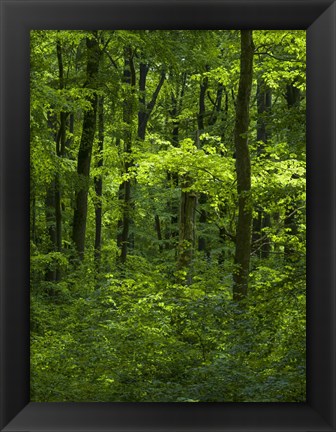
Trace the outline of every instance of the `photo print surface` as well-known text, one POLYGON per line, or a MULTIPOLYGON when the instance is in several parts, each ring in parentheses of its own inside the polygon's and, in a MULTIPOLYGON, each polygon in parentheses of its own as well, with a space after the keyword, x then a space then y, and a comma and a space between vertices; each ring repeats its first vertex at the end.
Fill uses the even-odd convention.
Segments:
POLYGON ((306 402, 306 251, 306 32, 283 30, 98 30, 94 31, 34 30, 31 35, 30 194, 31 340, 31 401, 45 402, 306 402))

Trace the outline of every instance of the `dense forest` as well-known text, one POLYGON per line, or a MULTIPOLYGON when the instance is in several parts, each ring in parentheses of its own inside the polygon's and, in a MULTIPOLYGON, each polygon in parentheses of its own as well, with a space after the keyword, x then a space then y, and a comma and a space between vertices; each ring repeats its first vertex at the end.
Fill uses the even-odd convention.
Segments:
POLYGON ((31 31, 30 190, 31 336, 31 401, 164 402, 304 402, 306 397, 305 364, 305 257, 305 154, 305 98, 306 36, 304 31, 192 30, 31 31))

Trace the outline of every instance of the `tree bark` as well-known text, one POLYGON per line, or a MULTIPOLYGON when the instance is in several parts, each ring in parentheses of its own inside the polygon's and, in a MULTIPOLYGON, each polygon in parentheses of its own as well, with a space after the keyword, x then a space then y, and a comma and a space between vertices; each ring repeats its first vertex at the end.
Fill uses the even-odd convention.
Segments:
MULTIPOLYGON (((186 190, 182 190, 191 186, 191 179, 186 175, 181 182, 182 191, 181 192, 180 214, 179 227, 178 263, 176 268, 181 269, 188 269, 190 272, 190 267, 194 253, 195 245, 196 217, 197 196, 195 192, 186 190)), ((189 272, 188 279, 189 284, 191 281, 191 277, 189 272)))
MULTIPOLYGON (((61 252, 62 250, 62 219, 61 196, 61 188, 60 173, 56 171, 55 182, 55 208, 56 230, 56 246, 58 251, 61 252)), ((58 158, 62 158, 65 154, 66 134, 66 123, 68 114, 62 110, 60 113, 60 126, 57 138, 56 145, 56 151, 58 158)), ((59 73, 59 87, 61 91, 65 88, 64 78, 63 55, 62 45, 58 39, 57 44, 57 53, 59 73)), ((59 281, 61 277, 60 269, 56 269, 56 280, 59 281)))
MULTIPOLYGON (((186 71, 182 73, 181 80, 181 84, 176 90, 176 95, 172 91, 171 98, 171 108, 169 112, 172 122, 172 127, 171 136, 172 144, 175 148, 179 146, 179 133, 180 123, 178 117, 181 112, 186 85, 187 77, 186 71)), ((179 234, 178 222, 179 208, 179 204, 173 197, 169 204, 169 210, 171 214, 170 224, 170 228, 164 237, 168 240, 169 238, 171 241, 166 243, 168 249, 171 244, 176 245, 179 234)), ((173 189, 177 188, 179 184, 179 178, 178 173, 172 172, 174 173, 167 173, 167 179, 170 186, 173 189)))
MULTIPOLYGON (((287 205, 285 210, 285 214, 284 225, 286 230, 286 234, 289 236, 295 236, 298 232, 298 230, 295 218, 295 214, 296 214, 295 210, 296 206, 294 201, 294 203, 287 205)), ((287 262, 291 262, 294 260, 295 256, 295 249, 288 241, 285 243, 284 250, 284 257, 287 262)))
MULTIPOLYGON (((198 136, 197 138, 199 142, 199 135, 204 131, 205 127, 205 122, 204 124, 206 110, 205 109, 205 100, 206 92, 208 88, 208 79, 206 76, 201 82, 200 86, 199 103, 199 110, 197 118, 198 128, 198 136)), ((200 216, 199 220, 201 233, 203 231, 207 221, 207 213, 203 206, 200 210, 200 216)), ((206 238, 201 234, 198 239, 198 251, 206 253, 207 249, 206 238)), ((204 206, 207 201, 207 196, 205 193, 201 193, 199 203, 204 206)), ((206 67, 206 70, 209 70, 209 67, 206 67)))
POLYGON ((147 64, 141 63, 139 69, 139 100, 138 123, 138 127, 137 134, 139 139, 144 140, 146 131, 147 123, 147 118, 146 95, 146 80, 149 69, 149 65, 147 64))
MULTIPOLYGON (((198 238, 198 251, 200 252, 204 252, 209 258, 209 252, 207 246, 207 242, 205 236, 201 233, 198 238)), ((207 222, 207 213, 205 209, 201 207, 200 210, 200 215, 199 219, 200 229, 204 230, 205 227, 207 222)), ((199 199, 199 204, 203 206, 207 203, 207 196, 205 193, 201 193, 199 199)))
MULTIPOLYGON (((100 267, 101 253, 102 229, 102 200, 103 182, 102 175, 100 172, 94 179, 95 194, 96 194, 94 202, 95 212, 95 234, 94 255, 97 269, 100 267)), ((103 163, 104 135, 104 98, 100 97, 98 101, 98 138, 97 161, 97 167, 102 169, 103 163)))
MULTIPOLYGON (((264 146, 268 141, 270 137, 270 133, 267 127, 267 116, 271 110, 272 100, 271 89, 267 88, 265 82, 259 79, 257 85, 257 112, 258 116, 257 121, 257 139, 258 143, 257 152, 259 156, 264 150, 264 146)), ((268 258, 269 256, 271 246, 270 241, 266 234, 262 231, 263 229, 271 226, 271 218, 269 214, 265 213, 262 209, 258 209, 257 216, 253 221, 253 229, 252 240, 255 245, 255 249, 260 258, 268 258)))
MULTIPOLYGON (((285 213, 284 226, 287 231, 287 235, 292 236, 296 235, 298 232, 298 230, 295 218, 296 214, 295 210, 296 206, 293 196, 292 202, 286 206, 285 213)), ((287 106, 289 110, 291 110, 296 107, 299 106, 301 97, 300 90, 298 89, 292 83, 286 85, 286 93, 285 97, 287 102, 287 106)), ((295 250, 289 241, 285 243, 284 250, 284 256, 285 260, 291 262, 295 257, 295 250)), ((295 174, 291 177, 295 179, 295 174)))
MULTIPOLYGON (((57 171, 55 177, 55 209, 56 231, 56 245, 57 251, 62 252, 62 218, 61 195, 61 186, 60 173, 61 172, 57 171)), ((62 110, 60 113, 60 126, 57 139, 56 145, 56 149, 57 157, 60 158, 64 157, 65 153, 66 137, 66 123, 68 114, 62 110)), ((58 54, 59 62, 59 71, 60 89, 62 90, 64 87, 63 66, 62 53, 62 49, 60 44, 58 43, 57 47, 59 52, 58 54)), ((56 281, 59 281, 61 278, 61 272, 59 268, 56 268, 56 281)))
MULTIPOLYGON (((172 120, 173 125, 171 139, 174 147, 178 147, 179 143, 179 121, 177 117, 179 113, 179 105, 178 100, 179 96, 175 97, 173 93, 171 96, 172 106, 170 113, 172 120)), ((166 236, 172 240, 176 239, 178 236, 178 216, 179 210, 178 203, 172 197, 170 204, 171 218, 170 229, 168 235, 166 236)), ((167 177, 169 183, 171 188, 174 189, 178 187, 179 181, 178 174, 173 172, 172 174, 168 172, 167 177)), ((167 247, 169 244, 167 241, 167 247)))
MULTIPOLYGON (((55 213, 55 181, 53 181, 48 187, 47 189, 45 201, 46 223, 49 240, 48 251, 51 252, 56 250, 56 236, 55 213)), ((56 271, 51 269, 48 267, 45 273, 45 280, 53 283, 56 279, 56 271)))
MULTIPOLYGON (((186 281, 189 285, 192 281, 191 266, 195 248, 196 230, 196 210, 198 201, 196 192, 188 190, 192 185, 192 180, 187 173, 180 179, 181 191, 179 219, 179 232, 178 255, 177 269, 181 270, 183 269, 187 271, 186 281)), ((199 129, 204 130, 205 99, 205 94, 207 86, 207 79, 201 83, 199 102, 199 108, 198 123, 199 129)), ((199 136, 200 130, 198 130, 196 134, 196 141, 198 147, 199 145, 199 136)))
MULTIPOLYGON (((75 247, 81 261, 84 256, 87 213, 90 166, 92 150, 96 127, 97 97, 96 91, 87 97, 90 107, 84 114, 81 139, 78 155, 77 170, 79 184, 78 189, 75 195, 75 206, 73 222, 73 231, 72 236, 75 247)), ((85 87, 94 90, 98 76, 100 54, 99 43, 97 39, 97 32, 95 31, 90 38, 86 38, 87 57, 86 78, 86 82, 85 87)))
POLYGON ((224 270, 225 256, 225 247, 226 239, 225 230, 222 226, 220 229, 219 227, 219 236, 221 244, 221 250, 218 257, 218 265, 222 268, 220 269, 224 270))
MULTIPOLYGON (((224 87, 223 84, 219 83, 218 86, 217 90, 216 99, 214 103, 211 101, 213 103, 213 109, 210 117, 208 123, 210 126, 215 124, 221 111, 222 111, 222 103, 224 87)), ((227 93, 226 96, 226 103, 224 113, 227 113, 228 108, 227 103, 228 103, 227 98, 227 93)), ((208 95, 209 99, 211 100, 209 93, 208 95)))
MULTIPOLYGON (((206 93, 208 86, 208 78, 206 77, 204 78, 203 78, 200 85, 199 104, 199 111, 197 117, 198 129, 200 133, 204 131, 205 127, 204 122, 206 112, 205 107, 205 99, 206 93)), ((208 66, 205 70, 209 70, 208 66)))
MULTIPOLYGON (((149 65, 141 63, 139 73, 139 100, 138 123, 138 138, 143 141, 146 135, 148 121, 156 103, 158 96, 164 82, 165 78, 165 74, 163 69, 158 84, 152 95, 151 101, 147 105, 146 100, 146 80, 149 69, 149 65)), ((154 218, 155 220, 155 225, 159 242, 159 251, 162 252, 163 248, 161 242, 162 241, 161 226, 159 215, 156 214, 154 218)))
POLYGON ((150 101, 146 104, 146 82, 147 74, 149 70, 149 65, 145 64, 140 64, 140 69, 139 88, 140 92, 139 103, 140 108, 138 114, 138 132, 137 134, 139 139, 144 140, 146 135, 147 125, 151 114, 154 108, 159 94, 165 80, 165 74, 163 69, 158 83, 153 93, 150 101))
POLYGON ((155 217, 155 227, 157 235, 157 236, 159 243, 159 251, 162 252, 163 252, 162 236, 161 223, 159 216, 159 215, 156 214, 155 217))
POLYGON ((253 42, 251 30, 241 30, 241 41, 240 74, 238 94, 236 102, 236 116, 234 137, 236 154, 237 188, 238 196, 238 217, 236 237, 235 262, 235 268, 233 276, 233 300, 239 301, 246 297, 248 290, 249 267, 250 263, 251 243, 252 206, 251 199, 251 170, 250 157, 248 145, 249 109, 252 82, 253 66, 253 42))
MULTIPOLYGON (((59 167, 56 167, 56 171, 52 182, 47 191, 46 200, 46 204, 49 208, 46 213, 47 223, 50 242, 50 251, 62 252, 62 220, 61 197, 61 187, 59 167)), ((61 111, 59 115, 60 125, 56 134, 56 116, 49 117, 48 121, 50 128, 55 131, 52 134, 55 141, 55 148, 56 157, 59 158, 63 157, 65 151, 66 129, 67 112, 61 111)), ((60 40, 57 40, 56 47, 58 66, 59 89, 62 91, 65 85, 64 81, 63 58, 62 46, 60 40)), ((46 274, 46 280, 51 281, 59 281, 61 278, 61 273, 59 267, 52 271, 48 270, 46 274)))
MULTIPOLYGON (((132 122, 134 110, 135 73, 132 48, 128 46, 124 50, 124 71, 123 80, 127 87, 125 97, 123 103, 123 117, 124 129, 123 133, 125 162, 124 167, 124 171, 127 175, 133 164, 131 156, 132 148, 132 122)), ((117 238, 117 243, 120 250, 120 256, 119 260, 122 265, 126 263, 129 244, 129 231, 131 220, 131 183, 130 179, 126 179, 119 187, 119 199, 121 203, 122 211, 122 217, 119 221, 118 226, 120 231, 117 238)))

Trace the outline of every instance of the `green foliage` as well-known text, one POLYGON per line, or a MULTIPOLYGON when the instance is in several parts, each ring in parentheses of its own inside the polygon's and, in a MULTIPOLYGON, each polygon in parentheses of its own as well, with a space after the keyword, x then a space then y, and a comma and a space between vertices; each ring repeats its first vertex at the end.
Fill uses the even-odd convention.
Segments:
POLYGON ((230 299, 230 280, 226 280, 213 268, 194 276, 195 282, 190 286, 170 283, 171 276, 164 271, 165 266, 151 266, 143 259, 133 256, 128 271, 134 278, 116 279, 114 275, 108 274, 98 290, 94 289, 85 298, 81 297, 81 279, 77 279, 78 286, 73 288, 69 300, 60 304, 32 296, 32 321, 39 324, 32 336, 32 400, 41 401, 169 401, 235 402, 250 400, 263 402, 274 401, 302 401, 305 397, 305 307, 304 285, 292 287, 293 270, 289 268, 285 274, 266 267, 258 272, 258 277, 252 284, 253 292, 247 303, 243 314, 230 299))
POLYGON ((251 166, 253 226, 248 296, 238 303, 232 300, 233 273, 238 269, 234 261, 238 213, 236 158, 234 143, 237 92, 240 72, 240 40, 238 31, 130 30, 100 31, 39 31, 31 31, 31 261, 31 400, 39 402, 75 401, 142 402, 304 402, 306 397, 305 237, 306 168, 305 133, 305 33, 301 31, 254 31, 254 70, 248 136, 251 166), (97 115, 95 136, 87 180, 88 193, 84 256, 77 255, 72 238, 75 193, 83 186, 76 170, 85 114, 90 107, 88 97, 94 95, 103 100, 103 112, 97 115), (100 58, 98 79, 86 86, 86 37, 99 40, 100 58), (181 204, 183 193, 196 198, 193 218, 194 238, 182 238, 181 204), (262 85, 271 92, 271 106, 261 114, 257 104, 257 89, 262 85), (120 239, 126 216, 129 220, 126 262, 122 263, 120 239), (101 207, 102 239, 97 255, 97 211, 101 207), (142 113, 148 114, 145 139, 137 134, 142 113), (180 251, 193 250, 187 266, 178 266, 180 251), (153 107, 149 106, 163 73, 165 78, 153 107), (140 68, 146 70, 145 89, 140 90, 140 68), (294 103, 290 104, 287 97, 288 87, 297 94, 294 103), (130 85, 125 78, 130 71, 135 73, 135 86, 130 85), (99 178, 102 182, 102 194, 96 192, 99 178), (201 114, 201 86, 205 91, 201 114), (63 83, 61 78, 60 53, 63 65, 63 83), (262 123, 265 127, 264 137, 260 139, 262 123), (132 104, 130 120, 125 114, 132 104), (131 192, 126 199, 126 184, 131 192), (60 132, 65 120, 64 137, 60 132), (125 55, 126 46, 131 54, 125 55))

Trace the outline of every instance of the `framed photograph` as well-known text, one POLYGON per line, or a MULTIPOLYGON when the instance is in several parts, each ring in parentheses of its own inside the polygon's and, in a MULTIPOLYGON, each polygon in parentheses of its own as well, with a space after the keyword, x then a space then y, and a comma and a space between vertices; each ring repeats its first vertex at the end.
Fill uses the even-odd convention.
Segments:
POLYGON ((1 2, 1 385, 0 427, 2 431, 141 431, 217 431, 222 430, 335 431, 335 305, 335 147, 336 7, 334 1, 236 0, 196 1, 27 1, 5 0, 1 2))

